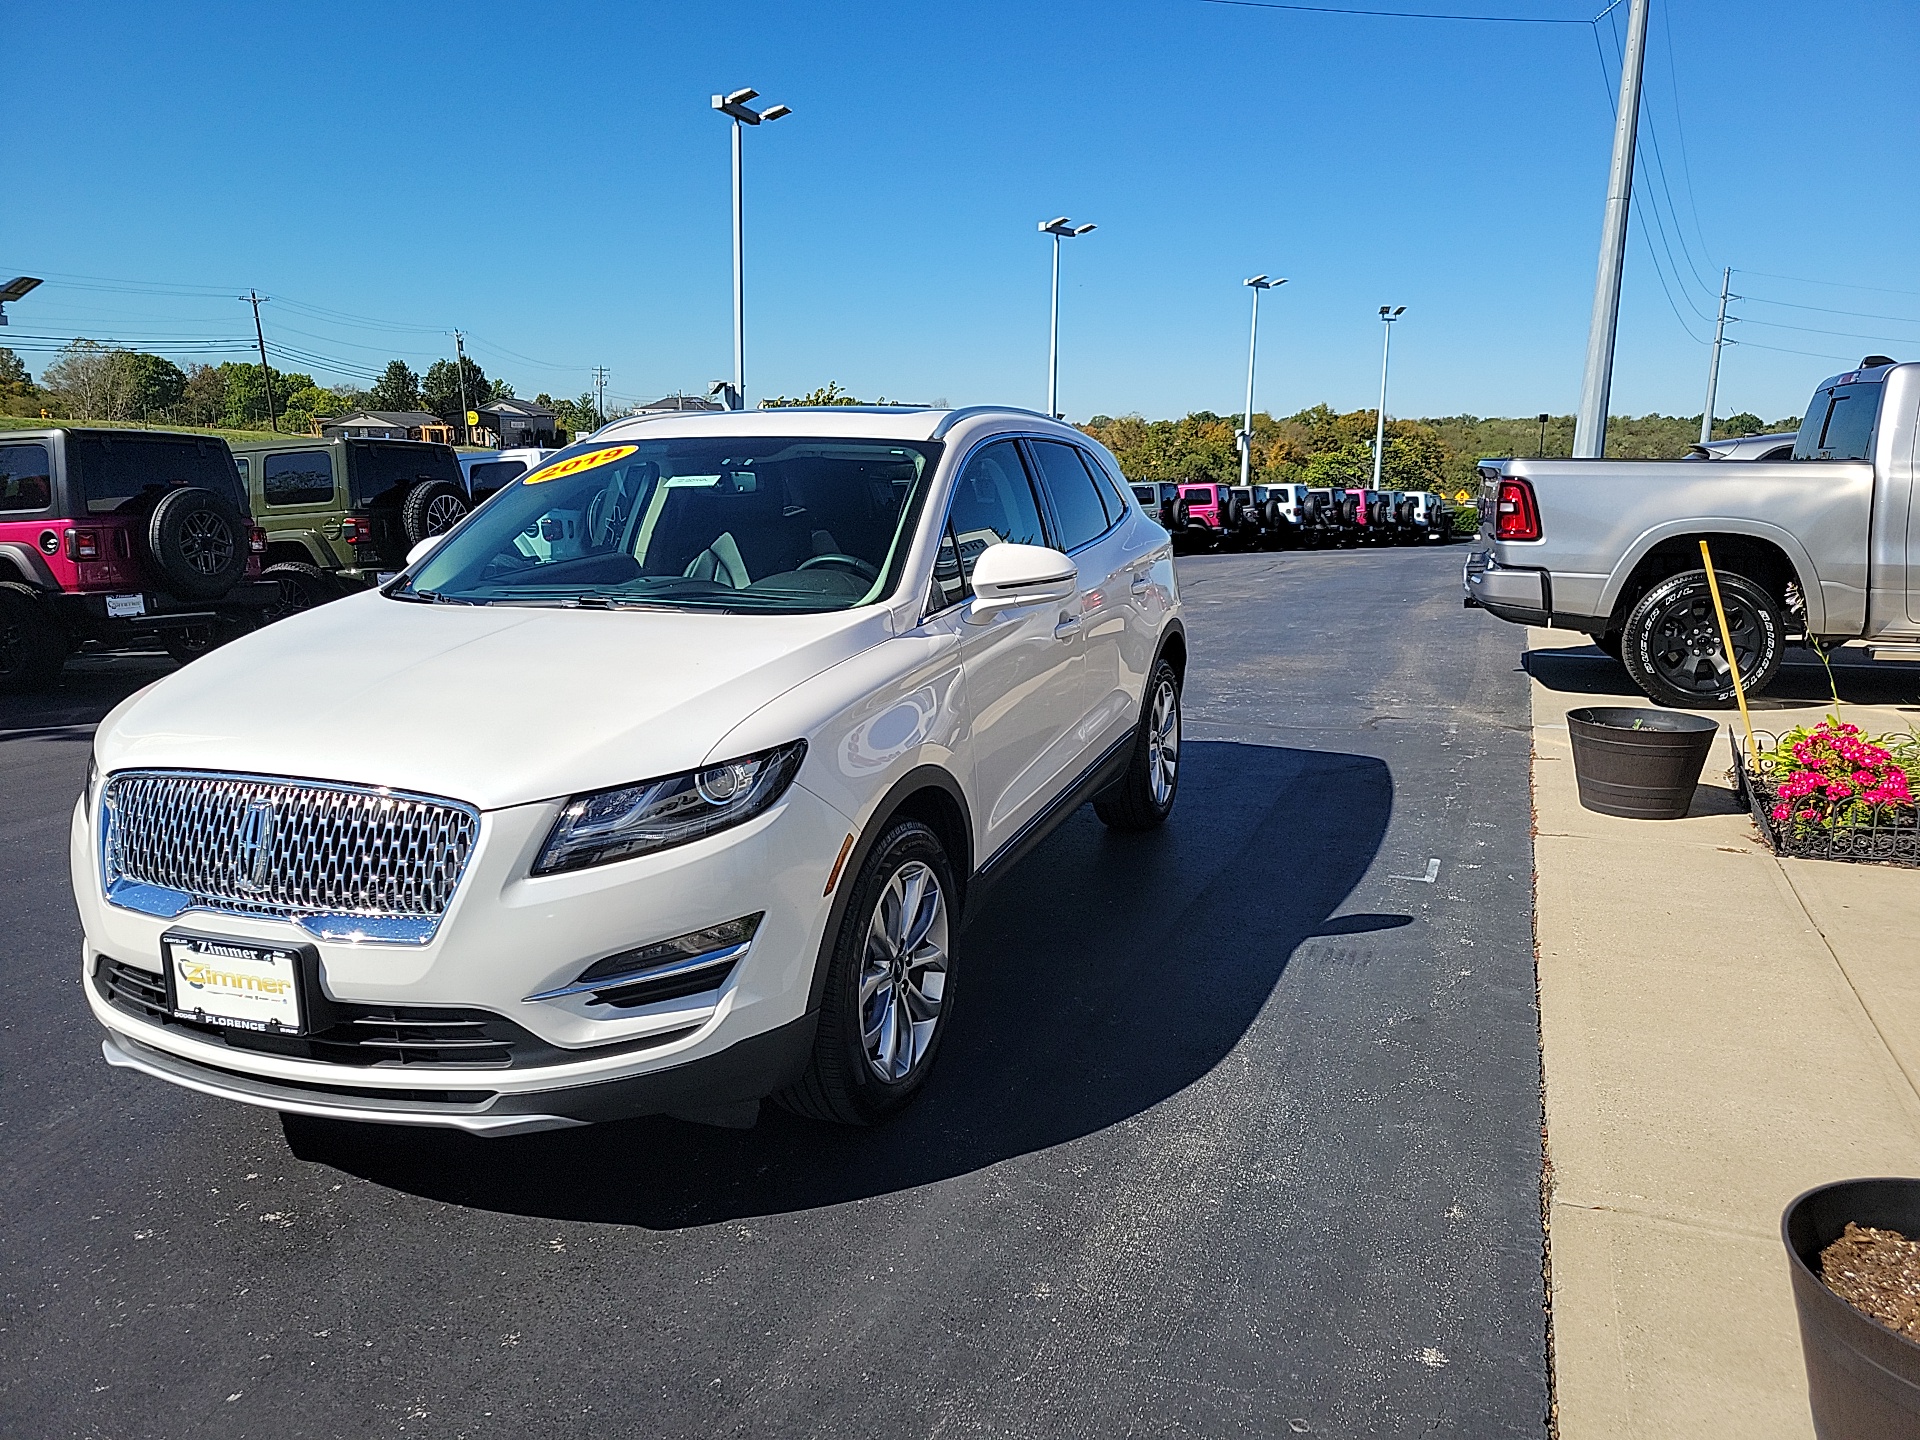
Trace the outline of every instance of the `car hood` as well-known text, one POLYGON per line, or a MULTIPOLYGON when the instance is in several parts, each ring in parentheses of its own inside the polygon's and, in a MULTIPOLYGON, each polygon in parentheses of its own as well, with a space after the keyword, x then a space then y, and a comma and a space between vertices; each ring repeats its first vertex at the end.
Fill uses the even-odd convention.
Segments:
POLYGON ((884 609, 780 616, 432 605, 395 601, 370 591, 293 617, 211 652, 139 694, 108 718, 96 743, 102 769, 185 768, 294 776, 382 786, 460 799, 486 809, 548 799, 689 769, 717 757, 712 749, 736 724, 783 692, 889 636, 884 609))

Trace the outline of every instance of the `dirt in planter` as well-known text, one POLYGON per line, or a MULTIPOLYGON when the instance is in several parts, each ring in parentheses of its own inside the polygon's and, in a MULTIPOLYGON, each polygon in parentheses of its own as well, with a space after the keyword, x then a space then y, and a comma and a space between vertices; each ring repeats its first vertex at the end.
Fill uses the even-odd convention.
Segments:
POLYGON ((1911 1339, 1920 1340, 1920 1243, 1895 1231, 1861 1226, 1849 1221, 1842 1236, 1821 1252, 1821 1277, 1833 1291, 1863 1313, 1911 1339))

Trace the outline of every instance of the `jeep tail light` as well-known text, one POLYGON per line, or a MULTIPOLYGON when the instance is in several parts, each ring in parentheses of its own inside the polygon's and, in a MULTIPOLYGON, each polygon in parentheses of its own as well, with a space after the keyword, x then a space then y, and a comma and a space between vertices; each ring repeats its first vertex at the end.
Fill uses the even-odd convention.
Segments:
POLYGON ((92 561, 100 558, 99 532, 91 529, 68 529, 65 533, 65 544, 67 559, 77 561, 92 561))
POLYGON ((341 520, 341 537, 350 544, 361 544, 370 542, 373 538, 373 533, 370 517, 358 514, 350 514, 341 520))
POLYGON ((1497 517, 1495 539, 1505 541, 1532 541, 1541 539, 1542 529, 1534 492, 1526 480, 1508 478, 1500 481, 1496 504, 1497 517))
POLYGON ((249 530, 249 544, 250 552, 254 555, 264 555, 268 547, 267 535, 264 529, 258 526, 252 526, 249 530))

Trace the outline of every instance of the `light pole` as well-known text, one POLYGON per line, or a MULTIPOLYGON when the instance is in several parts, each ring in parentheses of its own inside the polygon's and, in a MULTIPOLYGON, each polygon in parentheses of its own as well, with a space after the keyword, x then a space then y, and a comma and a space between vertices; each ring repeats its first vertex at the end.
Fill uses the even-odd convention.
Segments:
POLYGON ((1384 424, 1390 352, 1391 325, 1404 313, 1406 306, 1392 307, 1383 304, 1378 311, 1383 324, 1383 352, 1382 375, 1379 407, 1377 413, 1372 488, 1377 490, 1381 487, 1384 451, 1384 424))
POLYGON ((733 408, 745 408, 744 365, 744 284, 742 174, 742 126, 777 120, 793 112, 790 107, 779 104, 757 112, 747 103, 759 97, 757 92, 749 87, 728 94, 711 96, 711 108, 731 118, 733 257, 734 369, 733 408))
POLYGON ((1057 393, 1057 370, 1059 291, 1060 240, 1090 233, 1097 227, 1091 223, 1073 226, 1065 216, 1038 223, 1039 231, 1053 236, 1052 275, 1052 291, 1047 412, 1050 417, 1058 418, 1057 393))
POLYGON ((1250 485, 1250 463, 1255 382, 1255 361, 1257 338, 1258 307, 1261 292, 1287 283, 1286 279, 1272 280, 1264 273, 1247 279, 1242 283, 1252 290, 1252 317, 1250 331, 1248 369, 1244 424, 1238 439, 1241 454, 1240 481, 1242 488, 1250 485))

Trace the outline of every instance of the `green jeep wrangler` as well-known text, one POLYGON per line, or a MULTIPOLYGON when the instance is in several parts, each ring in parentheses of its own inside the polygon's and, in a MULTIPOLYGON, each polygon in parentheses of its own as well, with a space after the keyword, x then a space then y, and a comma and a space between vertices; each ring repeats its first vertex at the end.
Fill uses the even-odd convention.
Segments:
POLYGON ((445 444, 360 438, 292 438, 232 445, 257 524, 266 530, 268 545, 263 576, 279 582, 284 600, 273 619, 304 610, 377 583, 403 568, 408 551, 422 539, 448 530, 471 509, 455 450, 445 444))

